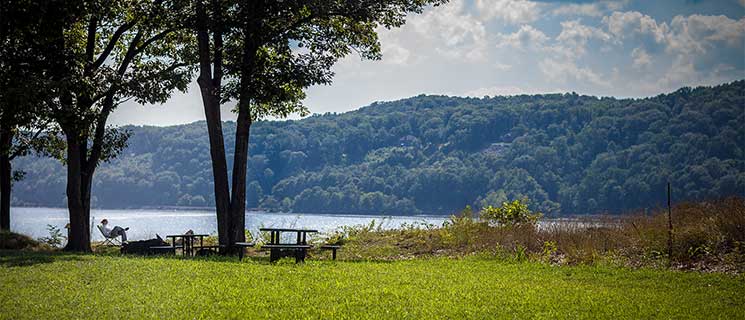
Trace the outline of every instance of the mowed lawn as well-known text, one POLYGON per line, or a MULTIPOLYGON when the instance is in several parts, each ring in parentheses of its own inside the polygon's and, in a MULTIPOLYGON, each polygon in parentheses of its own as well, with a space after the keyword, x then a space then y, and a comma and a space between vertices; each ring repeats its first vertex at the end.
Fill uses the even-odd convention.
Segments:
POLYGON ((745 276, 601 267, 558 267, 536 263, 512 263, 487 258, 445 259, 425 259, 391 262, 308 261, 304 266, 291 263, 268 264, 265 260, 256 261, 219 258, 205 259, 149 258, 90 255, 38 254, 0 253, 0 319, 11 319, 212 318, 248 318, 319 319, 369 318, 382 319, 409 318, 483 318, 584 318, 633 319, 650 318, 745 319, 745 276))

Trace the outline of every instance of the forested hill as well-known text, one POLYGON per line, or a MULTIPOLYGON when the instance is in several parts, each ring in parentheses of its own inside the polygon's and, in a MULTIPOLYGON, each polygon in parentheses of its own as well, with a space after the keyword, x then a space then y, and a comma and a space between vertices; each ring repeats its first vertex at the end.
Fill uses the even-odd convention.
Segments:
MULTIPOLYGON (((249 167, 248 207, 300 212, 412 214, 417 213, 451 213, 467 205, 498 204, 504 200, 527 196, 534 207, 550 214, 579 214, 603 211, 619 212, 662 204, 668 179, 673 184, 675 201, 705 199, 745 193, 745 80, 715 87, 689 88, 647 99, 621 99, 562 94, 483 98, 462 98, 442 96, 420 96, 392 102, 378 103, 348 113, 316 115, 299 121, 259 122, 252 127, 249 167)), ((133 134, 128 147, 118 159, 103 165, 94 178, 93 202, 96 207, 205 206, 213 204, 211 168, 205 122, 169 127, 127 127, 133 134)), ((59 162, 46 158, 26 158, 16 161, 16 167, 27 172, 24 180, 14 184, 14 205, 64 206, 65 173, 59 162)), ((226 122, 226 145, 232 149, 234 123, 226 122)))

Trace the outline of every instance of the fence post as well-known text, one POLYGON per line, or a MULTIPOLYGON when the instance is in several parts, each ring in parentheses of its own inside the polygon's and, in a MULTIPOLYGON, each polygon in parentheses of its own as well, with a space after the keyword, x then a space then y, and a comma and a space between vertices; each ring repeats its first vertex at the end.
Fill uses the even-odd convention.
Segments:
POLYGON ((667 188, 667 195, 668 217, 668 268, 672 267, 673 251, 673 227, 672 220, 671 197, 671 185, 668 181, 667 188))

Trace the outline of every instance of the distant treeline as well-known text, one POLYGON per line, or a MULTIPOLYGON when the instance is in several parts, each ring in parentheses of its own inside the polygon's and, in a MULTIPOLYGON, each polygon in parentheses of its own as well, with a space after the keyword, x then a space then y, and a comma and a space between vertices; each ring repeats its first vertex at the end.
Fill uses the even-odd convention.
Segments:
MULTIPOLYGON (((378 103, 348 113, 316 115, 298 121, 258 122, 252 128, 249 166, 248 207, 300 212, 409 214, 414 213, 450 213, 469 205, 497 204, 508 199, 529 197, 533 208, 551 214, 580 214, 604 211, 617 212, 662 205, 668 180, 674 187, 674 200, 697 200, 745 194, 745 80, 715 87, 683 88, 673 93, 645 99, 621 99, 565 94, 472 98, 421 96, 392 102, 378 103)), ((127 149, 115 160, 102 166, 94 178, 93 207, 206 206, 214 204, 210 158, 205 122, 170 127, 124 127, 133 133, 127 149)), ((14 184, 14 205, 64 206, 65 175, 61 164, 54 159, 27 157, 16 161, 16 167, 27 172, 24 179, 14 184)), ((233 146, 235 123, 225 122, 226 146, 233 146)))

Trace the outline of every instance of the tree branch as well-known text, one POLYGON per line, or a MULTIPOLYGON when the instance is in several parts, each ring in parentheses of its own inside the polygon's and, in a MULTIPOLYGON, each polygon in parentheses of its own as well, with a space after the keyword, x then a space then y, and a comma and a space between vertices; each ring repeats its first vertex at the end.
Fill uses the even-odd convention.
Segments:
POLYGON ((86 60, 88 64, 92 64, 94 59, 95 52, 96 36, 96 32, 98 25, 98 17, 91 17, 88 27, 87 32, 86 60))
POLYGON ((169 34, 174 32, 178 30, 177 28, 172 28, 164 31, 158 34, 147 40, 140 46, 135 50, 134 55, 135 56, 141 53, 149 46, 153 43, 162 39, 169 35, 169 34))
POLYGON ((9 158, 11 161, 22 154, 28 149, 31 142, 39 137, 46 127, 47 122, 45 122, 38 130, 28 141, 24 142, 23 146, 18 148, 11 154, 9 158))
POLYGON ((134 20, 121 26, 115 31, 104 50, 95 61, 86 68, 86 74, 90 74, 90 73, 98 68, 103 64, 110 54, 123 34, 130 29, 136 24, 136 20, 134 20))

